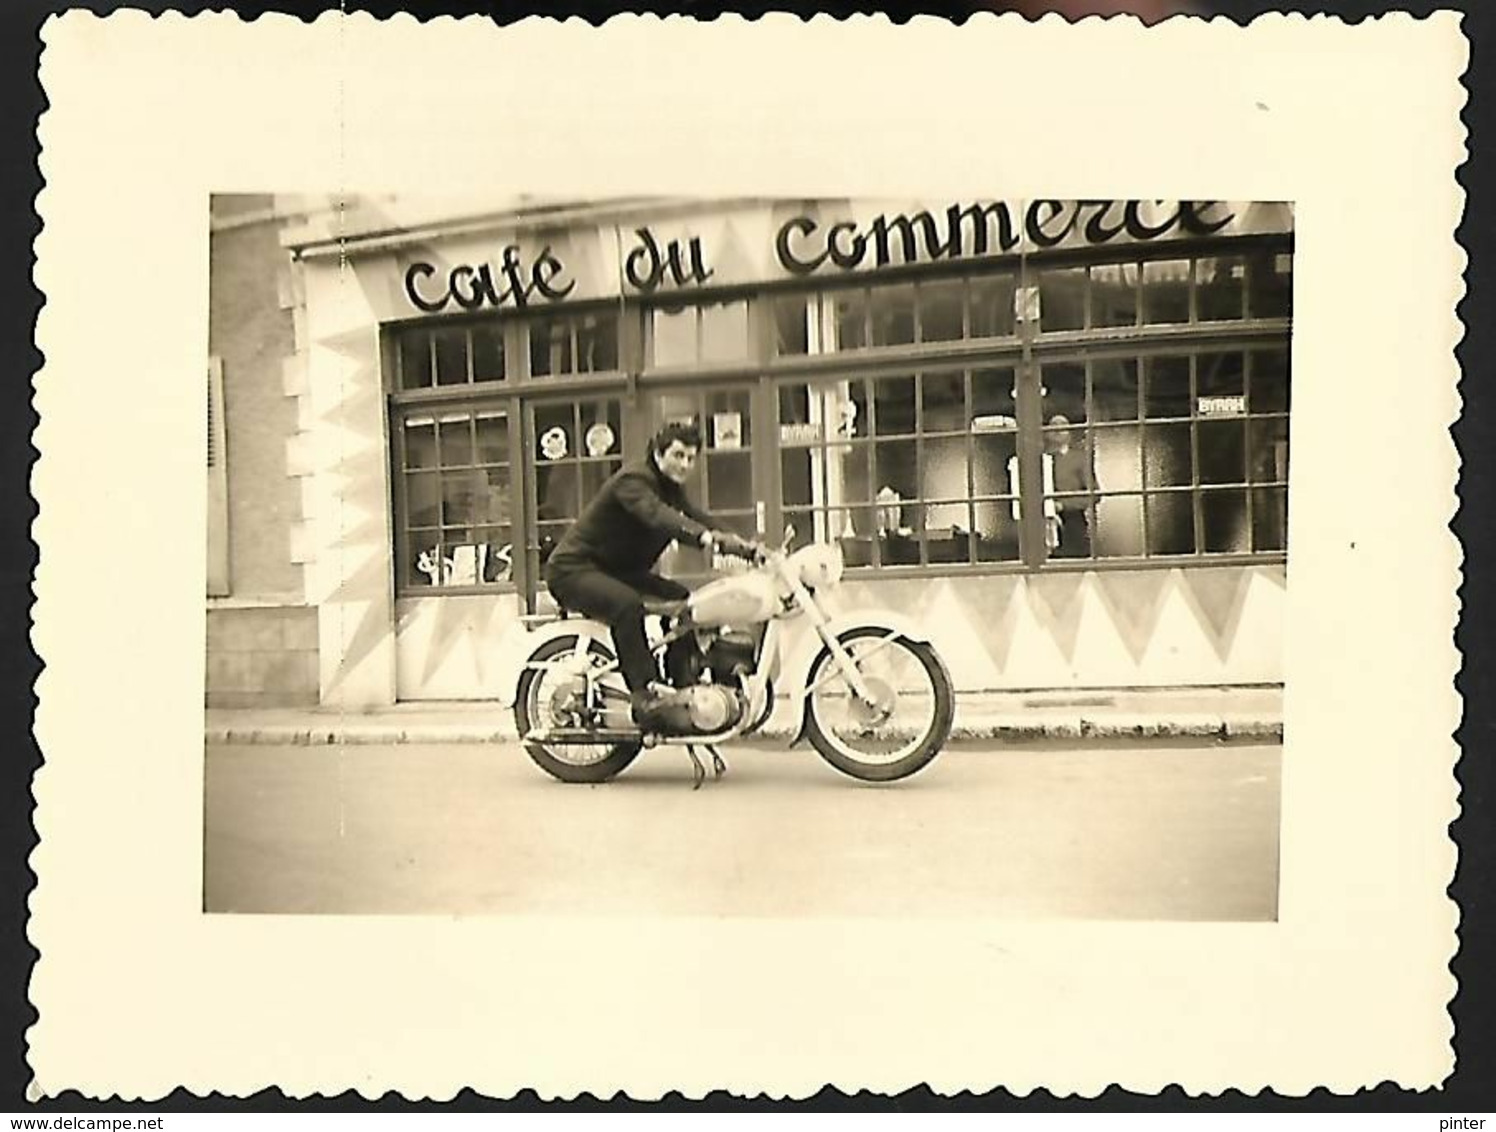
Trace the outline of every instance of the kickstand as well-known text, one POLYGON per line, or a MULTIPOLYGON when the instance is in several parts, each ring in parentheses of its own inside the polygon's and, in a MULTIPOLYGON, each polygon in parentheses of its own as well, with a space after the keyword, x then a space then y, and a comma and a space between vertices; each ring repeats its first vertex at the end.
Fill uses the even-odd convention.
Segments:
POLYGON ((708 747, 707 749, 711 755, 714 774, 714 778, 720 779, 727 772, 727 765, 715 747, 708 747))
POLYGON ((693 745, 687 745, 686 749, 692 763, 694 780, 692 790, 700 789, 705 777, 705 770, 699 758, 693 745))

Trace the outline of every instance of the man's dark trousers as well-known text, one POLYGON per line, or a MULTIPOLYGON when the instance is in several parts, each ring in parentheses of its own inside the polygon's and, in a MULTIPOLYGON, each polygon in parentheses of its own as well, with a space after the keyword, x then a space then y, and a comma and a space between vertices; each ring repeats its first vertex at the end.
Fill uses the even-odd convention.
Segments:
POLYGON ((558 564, 553 559, 546 572, 549 590, 562 606, 602 621, 610 627, 618 655, 619 665, 630 692, 643 692, 658 675, 658 670, 649 650, 644 627, 643 597, 649 596, 667 600, 682 600, 689 596, 689 590, 678 583, 651 573, 633 574, 617 578, 588 564, 558 564))

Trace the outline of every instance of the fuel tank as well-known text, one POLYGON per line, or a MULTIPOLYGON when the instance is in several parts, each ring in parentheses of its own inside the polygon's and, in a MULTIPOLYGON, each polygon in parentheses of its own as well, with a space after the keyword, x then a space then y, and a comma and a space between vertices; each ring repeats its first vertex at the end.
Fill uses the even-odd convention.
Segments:
POLYGON ((692 619, 698 626, 711 627, 727 625, 744 626, 769 620, 775 611, 777 600, 776 587, 771 577, 763 572, 757 571, 715 580, 694 591, 688 601, 692 619))

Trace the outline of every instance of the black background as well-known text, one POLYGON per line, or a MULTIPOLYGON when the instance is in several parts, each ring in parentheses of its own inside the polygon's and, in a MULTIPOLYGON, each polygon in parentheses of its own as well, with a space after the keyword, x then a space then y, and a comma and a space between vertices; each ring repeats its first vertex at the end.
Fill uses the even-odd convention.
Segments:
MULTIPOLYGON (((1496 1111, 1493 995, 1492 732, 1496 719, 1492 666, 1492 563, 1493 394, 1486 378, 1491 366, 1493 284, 1492 143, 1492 53, 1496 6, 1489 0, 1409 0, 1405 3, 1203 0, 1196 8, 1244 21, 1270 10, 1336 15, 1352 21, 1393 11, 1460 10, 1471 50, 1466 111, 1470 157, 1458 174, 1469 196, 1458 238, 1470 257, 1461 309, 1467 333, 1461 347, 1463 417, 1453 432, 1462 457, 1461 508, 1453 526, 1466 553, 1461 625, 1456 638, 1465 660, 1458 684, 1466 705, 1461 742, 1462 817, 1452 826, 1461 856, 1452 893, 1461 906, 1461 949, 1452 966, 1461 986, 1455 1003, 1457 1069, 1442 1089, 1416 1093, 1385 1086, 1343 1098, 1321 1090, 1303 1099, 1229 1092, 1216 1098, 1191 1098, 1175 1087, 1153 1097, 1114 1089, 1093 1101, 1059 1100, 1042 1093, 1020 1098, 1002 1091, 944 1099, 922 1089, 894 1096, 848 1095, 827 1089, 810 1102, 773 1104, 717 1094, 700 1103, 671 1098, 659 1105, 587 1100, 547 1105, 528 1093, 506 1103, 465 1093, 449 1106, 410 1104, 395 1097, 368 1103, 354 1094, 293 1103, 274 1089, 246 1099, 192 1097, 180 1090, 152 1106, 90 1101, 72 1093, 34 1106, 35 1112, 181 1111, 336 1111, 602 1109, 917 1111, 959 1110, 1098 1111, 1426 1111, 1431 1132, 1437 1115, 1496 1111)), ((278 11, 308 17, 339 5, 247 0, 230 3, 65 3, 60 0, 0 0, 0 217, 4 254, 0 264, 0 356, 9 360, 0 385, 0 571, 0 644, 3 648, 0 779, 0 1111, 26 1111, 25 1031, 35 1018, 26 994, 35 953, 26 939, 26 897, 34 882, 25 860, 35 843, 30 782, 41 757, 31 732, 39 661, 30 647, 30 585, 37 554, 28 529, 36 511, 28 487, 34 453, 30 381, 40 361, 31 338, 42 297, 32 285, 32 244, 40 225, 32 206, 38 189, 36 126, 45 101, 36 80, 42 24, 49 15, 71 9, 199 12, 232 8, 247 18, 278 11)), ((775 10, 839 16, 877 12, 899 21, 924 13, 955 19, 1002 3, 790 4, 692 2, 619 6, 600 0, 567 0, 549 5, 441 0, 424 3, 348 0, 343 8, 385 17, 404 11, 420 16, 482 14, 502 24, 536 14, 604 19, 620 10, 713 17, 727 11, 752 16, 775 10)), ((132 552, 125 548, 94 548, 102 555, 132 552)))

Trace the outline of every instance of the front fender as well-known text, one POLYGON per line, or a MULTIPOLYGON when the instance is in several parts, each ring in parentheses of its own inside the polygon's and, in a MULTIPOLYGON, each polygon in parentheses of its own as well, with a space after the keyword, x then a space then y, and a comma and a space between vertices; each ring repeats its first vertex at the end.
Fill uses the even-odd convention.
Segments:
POLYGON ((531 656, 547 642, 561 638, 583 636, 598 640, 612 652, 612 640, 610 630, 599 621, 581 618, 565 618, 546 623, 524 634, 519 643, 520 647, 508 656, 499 673, 498 690, 503 705, 512 706, 517 695, 519 681, 531 656))
MULTIPOLYGON (((828 621, 827 630, 833 636, 839 636, 850 629, 867 626, 881 629, 920 643, 931 644, 930 635, 922 625, 894 611, 880 609, 864 610, 834 616, 828 621)), ((817 633, 812 629, 791 656, 785 658, 780 688, 798 698, 804 694, 811 664, 825 646, 817 633)))
MULTIPOLYGON (((932 644, 930 635, 922 625, 896 612, 882 609, 864 609, 831 617, 826 627, 831 636, 839 636, 852 628, 871 627, 923 644, 932 644)), ((819 635, 812 629, 805 640, 792 656, 786 658, 781 688, 788 693, 791 704, 799 703, 800 721, 798 732, 791 745, 797 745, 805 738, 808 721, 808 700, 806 696, 810 667, 825 646, 819 635)))

